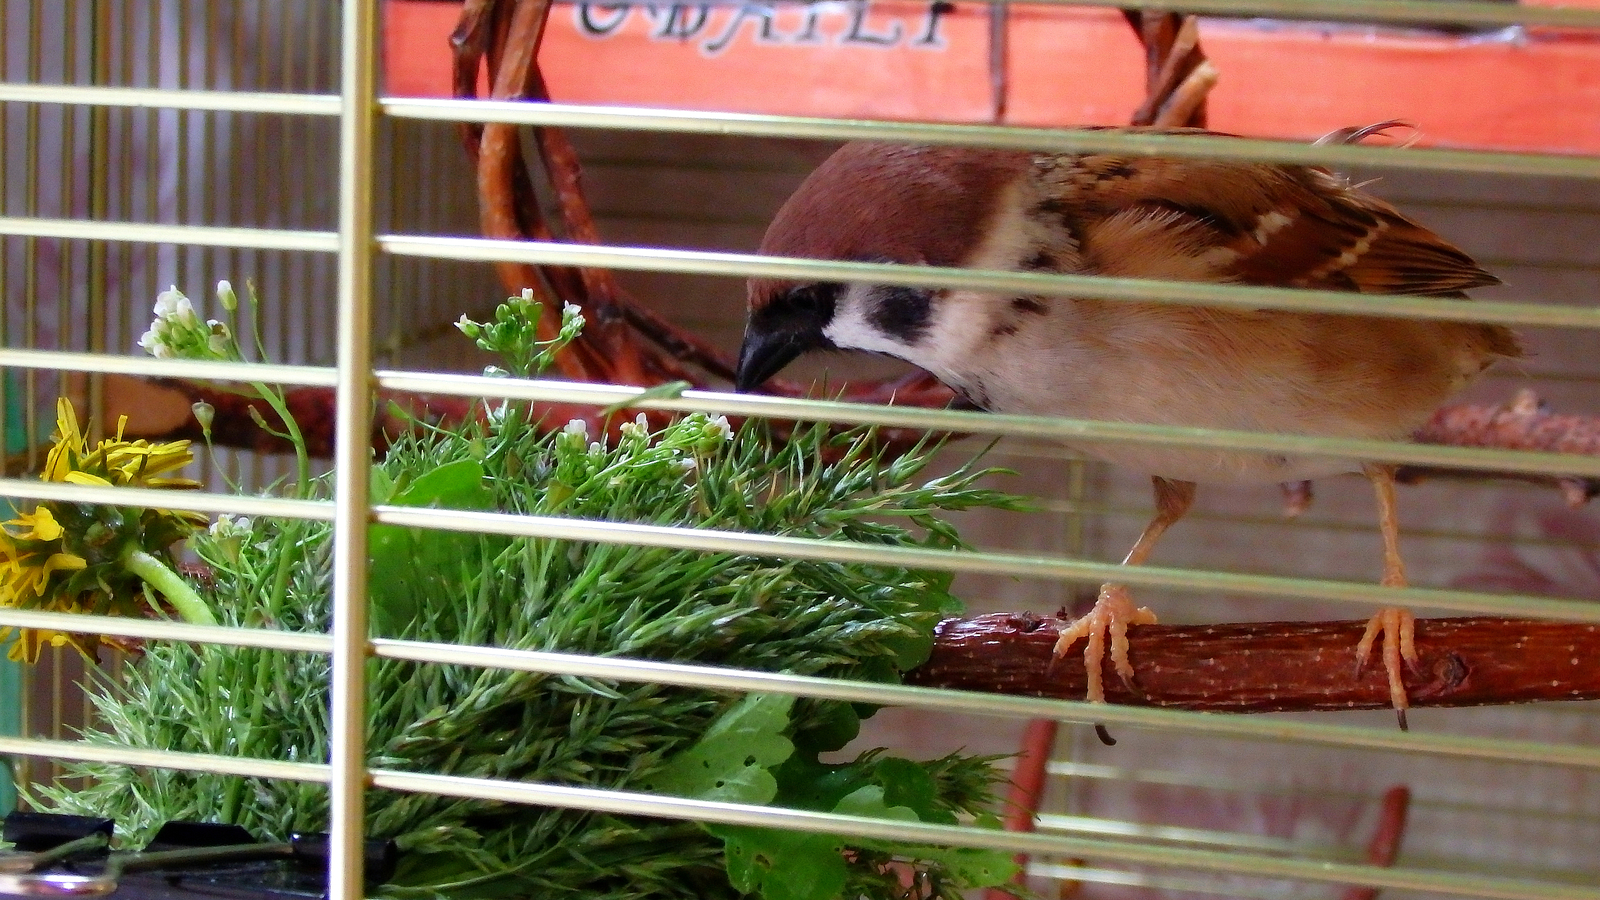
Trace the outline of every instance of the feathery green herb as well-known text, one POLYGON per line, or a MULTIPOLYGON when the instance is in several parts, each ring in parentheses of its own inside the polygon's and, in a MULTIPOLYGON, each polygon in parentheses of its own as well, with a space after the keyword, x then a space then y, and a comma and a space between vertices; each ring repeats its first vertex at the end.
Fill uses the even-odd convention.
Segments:
MULTIPOLYGON (((415 640, 674 661, 891 682, 927 658, 936 621, 959 610, 946 574, 900 568, 377 526, 372 530, 370 599, 375 633, 415 640)), ((864 709, 851 704, 383 659, 368 664, 370 767, 630 790, 940 823, 969 818, 994 827, 991 758, 958 755, 918 763, 873 750, 842 766, 818 761, 855 738, 864 709)), ((734 431, 724 419, 691 413, 652 431, 642 416, 592 440, 582 421, 542 435, 524 406, 503 403, 476 425, 401 439, 373 469, 373 501, 945 548, 961 546, 943 511, 1012 504, 1012 498, 979 486, 975 466, 922 481, 933 446, 887 459, 866 433, 803 429, 779 444, 757 426, 734 431)), ((405 897, 765 898, 771 900, 958 896, 964 888, 1003 883, 1014 870, 1006 854, 742 827, 716 826, 427 795, 372 791, 367 798, 367 832, 399 842, 405 859, 387 894, 405 897), (915 872, 914 894, 900 880, 915 872)), ((100 675, 89 743, 305 761, 327 759, 329 661, 320 655, 154 642, 118 682, 100 675)), ((39 798, 60 811, 114 816, 126 842, 138 845, 169 818, 236 822, 267 838, 328 827, 327 791, 314 785, 92 763, 66 767, 87 786, 44 788, 39 798)), ((320 632, 328 627, 332 535, 326 524, 223 520, 194 545, 215 573, 208 596, 222 623, 320 632), (273 589, 288 559, 286 589, 273 589)), ((561 339, 543 346, 531 337, 538 306, 511 300, 492 325, 463 324, 468 335, 507 350, 516 374, 536 374, 582 321, 569 307, 561 339)))

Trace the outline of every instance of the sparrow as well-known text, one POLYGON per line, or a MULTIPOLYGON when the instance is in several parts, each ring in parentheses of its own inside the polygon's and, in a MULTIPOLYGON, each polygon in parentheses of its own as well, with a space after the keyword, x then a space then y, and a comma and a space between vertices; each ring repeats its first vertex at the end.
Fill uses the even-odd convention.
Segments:
MULTIPOLYGON (((1496 360, 1522 354, 1512 331, 1488 324, 1111 301, 857 283, 802 282, 757 278, 748 283, 748 316, 736 374, 736 389, 751 391, 808 350, 860 350, 897 357, 933 374, 973 406, 993 412, 1343 438, 1406 440, 1440 405, 1496 360)), ((863 143, 846 144, 807 177, 772 220, 759 250, 775 256, 1462 298, 1465 290, 1500 283, 1461 250, 1340 176, 1319 167, 1210 160, 863 143)), ((1146 562, 1161 535, 1188 511, 1199 483, 1287 482, 1361 470, 1375 487, 1383 545, 1382 585, 1404 587, 1392 465, 1248 451, 1083 442, 1069 444, 1084 454, 1152 475, 1156 512, 1123 562, 1135 566, 1146 562)), ((1059 629, 1057 661, 1082 637, 1090 701, 1105 702, 1101 668, 1108 644, 1114 671, 1132 686, 1126 629, 1157 620, 1119 583, 1104 584, 1091 612, 1059 629)), ((1391 702, 1405 728, 1402 662, 1416 666, 1412 614, 1396 606, 1374 614, 1355 652, 1358 675, 1380 636, 1391 702)))

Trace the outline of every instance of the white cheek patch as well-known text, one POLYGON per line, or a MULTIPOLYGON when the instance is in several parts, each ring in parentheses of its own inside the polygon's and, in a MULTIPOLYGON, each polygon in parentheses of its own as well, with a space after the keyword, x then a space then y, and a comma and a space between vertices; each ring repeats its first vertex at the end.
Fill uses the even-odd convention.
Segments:
POLYGON ((869 296, 873 288, 862 284, 850 284, 837 296, 834 316, 823 329, 823 335, 836 346, 840 348, 884 353, 904 358, 912 347, 898 338, 887 334, 867 320, 867 313, 874 300, 869 296))

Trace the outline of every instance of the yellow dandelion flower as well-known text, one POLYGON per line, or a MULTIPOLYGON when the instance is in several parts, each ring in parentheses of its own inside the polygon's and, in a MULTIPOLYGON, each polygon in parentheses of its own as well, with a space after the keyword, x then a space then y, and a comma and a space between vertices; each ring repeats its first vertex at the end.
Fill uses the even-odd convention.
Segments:
POLYGON ((199 482, 185 478, 162 478, 158 476, 187 466, 193 459, 190 441, 152 442, 145 440, 128 441, 123 438, 128 417, 120 416, 115 436, 101 441, 91 450, 79 426, 73 406, 66 398, 59 398, 57 406, 57 432, 54 444, 48 454, 42 480, 100 486, 115 485, 176 488, 199 487, 199 482))
MULTIPOLYGON (((0 528, 0 604, 20 608, 68 612, 81 611, 79 602, 61 592, 49 593, 47 587, 55 573, 82 570, 88 562, 78 555, 54 549, 65 532, 47 508, 42 506, 33 513, 23 515, 4 524, 22 529, 19 534, 0 528)), ((57 647, 71 642, 87 655, 91 652, 77 636, 50 630, 0 628, 0 642, 14 632, 18 635, 8 653, 9 658, 30 663, 36 661, 41 647, 47 643, 57 647)))
MULTIPOLYGON (((133 516, 112 508, 46 501, 0 526, 0 605, 24 609, 130 615, 148 614, 151 600, 146 587, 156 587, 187 621, 214 625, 214 619, 199 596, 163 561, 168 547, 205 525, 205 516, 185 511, 146 509, 133 516)), ((126 416, 119 421, 115 435, 90 447, 70 402, 62 397, 57 403, 57 431, 41 477, 44 481, 104 487, 194 488, 200 483, 183 477, 162 477, 189 464, 193 458, 189 441, 159 443, 125 440, 126 416)), ((20 628, 8 654, 14 659, 35 660, 42 645, 69 643, 91 656, 97 637, 20 628)), ((1 640, 14 629, 0 629, 1 640)))

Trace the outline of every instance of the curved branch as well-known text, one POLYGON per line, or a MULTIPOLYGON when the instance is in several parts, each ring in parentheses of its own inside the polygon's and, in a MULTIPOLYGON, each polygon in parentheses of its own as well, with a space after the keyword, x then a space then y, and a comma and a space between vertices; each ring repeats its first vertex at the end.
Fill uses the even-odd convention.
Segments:
POLYGON ((1179 14, 1124 10, 1125 17, 1145 48, 1147 100, 1131 115, 1130 124, 1138 126, 1183 127, 1206 127, 1206 96, 1217 79, 1217 69, 1207 60, 1199 42, 1198 18, 1179 14))

